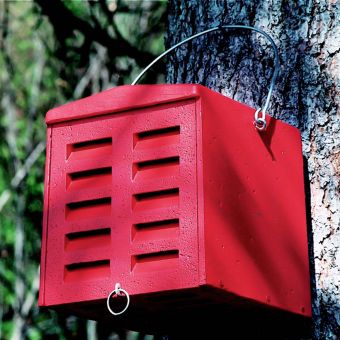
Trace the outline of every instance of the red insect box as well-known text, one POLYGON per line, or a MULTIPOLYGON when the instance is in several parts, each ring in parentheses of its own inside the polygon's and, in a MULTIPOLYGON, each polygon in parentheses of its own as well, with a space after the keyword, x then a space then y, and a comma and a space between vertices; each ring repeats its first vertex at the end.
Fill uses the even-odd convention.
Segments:
POLYGON ((300 135, 297 129, 269 116, 267 130, 259 133, 253 126, 253 109, 199 85, 182 85, 153 85, 121 86, 50 110, 45 118, 48 128, 41 269, 40 306, 54 307, 93 319, 114 319, 106 309, 106 298, 118 282, 130 295, 132 303, 122 319, 137 329, 149 315, 161 315, 162 311, 180 316, 181 312, 222 305, 232 310, 250 306, 261 309, 267 307, 309 317, 311 313, 303 166, 300 135))

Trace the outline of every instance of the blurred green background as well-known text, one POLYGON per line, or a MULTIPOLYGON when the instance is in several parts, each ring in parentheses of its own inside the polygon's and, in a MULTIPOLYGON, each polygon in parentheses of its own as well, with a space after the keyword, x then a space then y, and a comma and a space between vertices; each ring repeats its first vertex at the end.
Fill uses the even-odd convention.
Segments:
MULTIPOLYGON (((154 339, 155 337, 130 331, 110 329, 94 322, 60 315, 52 311, 40 311, 37 305, 37 297, 39 286, 39 269, 42 220, 44 167, 45 155, 45 129, 44 116, 47 110, 53 107, 118 85, 129 84, 142 68, 164 49, 164 38, 167 1, 122 1, 118 0, 82 1, 39 0, 31 1, 0 1, 0 339, 154 339)), ((144 81, 152 83, 163 81, 162 71, 165 66, 161 65, 148 74, 144 81)))

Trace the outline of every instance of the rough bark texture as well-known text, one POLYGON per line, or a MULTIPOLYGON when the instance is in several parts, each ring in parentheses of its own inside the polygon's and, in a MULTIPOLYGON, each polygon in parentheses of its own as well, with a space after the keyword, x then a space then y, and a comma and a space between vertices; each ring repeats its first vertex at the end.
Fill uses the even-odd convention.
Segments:
MULTIPOLYGON (((309 241, 310 245, 311 280, 313 293, 313 313, 314 335, 316 339, 335 339, 339 336, 340 316, 339 249, 340 245, 339 224, 340 211, 339 200, 339 183, 340 155, 339 146, 340 32, 340 3, 334 0, 305 0, 295 1, 273 0, 230 0, 226 1, 210 0, 171 0, 169 4, 167 46, 170 46, 186 37, 210 27, 225 24, 243 24, 255 26, 264 30, 272 36, 279 48, 281 69, 272 101, 269 110, 270 114, 299 128, 302 134, 304 155, 307 161, 306 172, 310 219, 309 241)), ((169 57, 167 64, 167 82, 172 83, 199 83, 258 109, 263 104, 268 88, 273 66, 273 55, 268 42, 256 34, 245 31, 230 31, 225 33, 221 31, 195 40, 181 47, 169 57)))

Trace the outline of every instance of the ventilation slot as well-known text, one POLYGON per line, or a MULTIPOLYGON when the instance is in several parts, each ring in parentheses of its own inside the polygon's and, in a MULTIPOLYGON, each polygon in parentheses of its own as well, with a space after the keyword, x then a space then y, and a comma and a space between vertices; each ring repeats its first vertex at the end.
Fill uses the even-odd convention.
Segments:
POLYGON ((70 264, 65 266, 64 277, 64 282, 69 282, 86 281, 110 276, 110 260, 99 260, 101 261, 87 262, 82 263, 70 264))
POLYGON ((72 160, 88 159, 91 158, 104 156, 112 154, 112 138, 105 138, 103 139, 94 140, 90 141, 86 141, 69 145, 67 147, 67 159, 72 160))
POLYGON ((134 210, 144 210, 161 208, 174 206, 178 206, 179 202, 179 188, 174 188, 176 189, 171 189, 154 192, 142 193, 133 195, 132 206, 134 210))
POLYGON ((73 220, 87 219, 89 218, 109 216, 111 213, 111 198, 103 198, 99 199, 78 202, 70 203, 66 204, 66 220, 72 221, 73 220))
POLYGON ((110 246, 111 241, 110 234, 111 230, 108 228, 104 229, 100 229, 80 232, 70 233, 65 236, 65 250, 68 251, 82 250, 86 250, 91 248, 106 247, 110 246))
POLYGON ((162 239, 177 238, 179 233, 179 219, 173 219, 167 220, 160 221, 135 224, 132 229, 132 237, 133 241, 140 242, 146 242, 152 240, 162 239))
POLYGON ((133 178, 142 180, 144 179, 148 179, 157 177, 161 177, 174 176, 179 174, 179 156, 161 159, 147 161, 135 163, 133 166, 133 178))
POLYGON ((159 147, 174 144, 179 144, 180 126, 173 126, 175 127, 170 127, 162 129, 146 131, 138 133, 134 135, 134 147, 137 149, 146 149, 159 147))
POLYGON ((132 270, 136 272, 144 272, 159 271, 167 269, 172 269, 178 265, 179 254, 179 250, 168 250, 170 251, 165 251, 153 253, 137 255, 132 257, 132 270))
POLYGON ((106 186, 111 186, 112 172, 111 166, 106 168, 103 168, 84 171, 72 173, 67 175, 67 181, 66 185, 68 190, 78 190, 91 188, 95 187, 106 186))

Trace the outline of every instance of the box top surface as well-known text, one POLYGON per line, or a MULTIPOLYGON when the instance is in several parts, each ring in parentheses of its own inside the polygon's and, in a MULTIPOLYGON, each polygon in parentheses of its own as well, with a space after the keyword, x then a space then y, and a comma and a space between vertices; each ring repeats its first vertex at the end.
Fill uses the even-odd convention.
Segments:
MULTIPOLYGON (((46 115, 46 124, 52 124, 72 120, 91 117, 145 107, 187 99, 200 97, 203 92, 212 92, 219 93, 197 84, 158 84, 154 85, 127 85, 115 87, 82 99, 77 100, 49 110, 46 115)), ((222 95, 227 100, 233 100, 222 95)))

